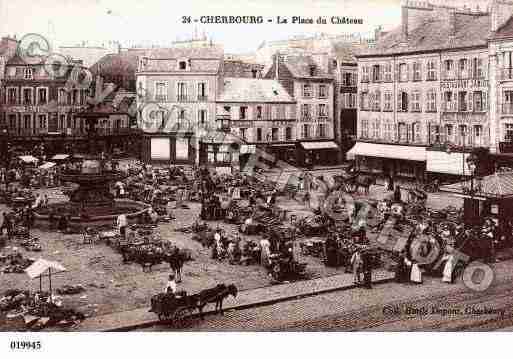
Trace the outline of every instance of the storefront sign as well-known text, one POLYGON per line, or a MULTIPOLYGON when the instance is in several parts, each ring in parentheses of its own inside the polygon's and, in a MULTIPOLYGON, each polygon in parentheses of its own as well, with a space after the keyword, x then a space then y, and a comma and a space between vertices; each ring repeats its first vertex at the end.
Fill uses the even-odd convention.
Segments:
POLYGON ((441 119, 445 122, 449 122, 459 124, 466 124, 474 122, 483 122, 487 121, 487 113, 467 113, 461 112, 459 113, 445 113, 441 115, 441 119))
POLYGON ((441 89, 462 89, 479 88, 488 87, 488 80, 480 79, 457 79, 455 80, 442 80, 440 84, 441 89))
POLYGON ((291 123, 294 121, 290 121, 276 120, 277 121, 272 121, 272 126, 275 127, 279 127, 291 125, 291 123))

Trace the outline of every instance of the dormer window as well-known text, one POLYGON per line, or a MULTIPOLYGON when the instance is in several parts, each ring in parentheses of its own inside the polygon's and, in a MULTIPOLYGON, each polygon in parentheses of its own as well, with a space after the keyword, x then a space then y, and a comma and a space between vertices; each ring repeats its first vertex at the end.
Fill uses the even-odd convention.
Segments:
POLYGON ((25 68, 24 71, 24 79, 29 80, 33 79, 33 69, 31 68, 25 68))
POLYGON ((179 70, 186 70, 187 68, 187 62, 185 61, 179 61, 179 70))

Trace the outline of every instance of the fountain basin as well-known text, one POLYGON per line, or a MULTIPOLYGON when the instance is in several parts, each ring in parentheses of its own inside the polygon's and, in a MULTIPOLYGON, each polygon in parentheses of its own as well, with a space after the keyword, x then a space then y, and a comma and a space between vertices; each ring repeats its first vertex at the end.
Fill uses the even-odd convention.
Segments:
POLYGON ((35 209, 35 225, 44 227, 49 226, 49 214, 53 211, 57 217, 64 215, 70 215, 72 224, 79 224, 85 226, 93 226, 112 225, 120 214, 125 214, 130 223, 134 223, 140 215, 147 211, 150 207, 148 204, 127 199, 115 199, 111 206, 102 205, 86 204, 83 208, 80 204, 73 202, 60 202, 50 204, 44 208, 35 209))

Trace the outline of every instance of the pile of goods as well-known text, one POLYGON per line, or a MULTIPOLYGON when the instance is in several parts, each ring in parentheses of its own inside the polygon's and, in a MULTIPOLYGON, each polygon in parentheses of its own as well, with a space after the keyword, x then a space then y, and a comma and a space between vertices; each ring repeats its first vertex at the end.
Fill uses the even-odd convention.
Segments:
POLYGON ((37 237, 30 237, 24 239, 19 242, 19 245, 25 249, 25 250, 35 252, 41 252, 42 248, 40 243, 40 239, 37 237))
POLYGON ((57 294, 62 295, 72 295, 79 294, 85 291, 86 290, 83 286, 79 284, 80 285, 65 285, 60 288, 59 288, 56 290, 57 294))
POLYGON ((25 269, 29 267, 35 260, 31 258, 26 258, 19 252, 15 251, 15 252, 7 254, 0 254, 0 265, 2 265, 0 272, 7 273, 23 273, 25 269))

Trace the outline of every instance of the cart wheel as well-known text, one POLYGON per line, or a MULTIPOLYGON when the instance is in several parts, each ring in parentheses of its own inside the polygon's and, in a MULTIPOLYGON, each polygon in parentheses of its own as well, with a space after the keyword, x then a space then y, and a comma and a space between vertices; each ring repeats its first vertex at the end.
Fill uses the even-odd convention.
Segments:
POLYGON ((175 327, 179 327, 183 326, 184 323, 186 318, 189 313, 188 309, 184 308, 181 308, 176 310, 173 316, 173 323, 175 327))

